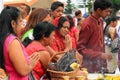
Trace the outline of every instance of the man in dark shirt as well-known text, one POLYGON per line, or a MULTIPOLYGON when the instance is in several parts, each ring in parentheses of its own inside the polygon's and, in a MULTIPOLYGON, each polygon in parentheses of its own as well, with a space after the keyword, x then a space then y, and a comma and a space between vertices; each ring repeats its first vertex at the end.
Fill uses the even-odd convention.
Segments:
POLYGON ((112 5, 110 1, 111 0, 96 0, 94 3, 94 10, 91 15, 90 15, 82 22, 81 29, 79 36, 79 40, 77 46, 78 51, 83 55, 83 67, 87 68, 88 70, 88 72, 92 73, 96 72, 100 73, 98 72, 107 72, 107 67, 106 60, 108 60, 112 59, 112 56, 106 53, 105 54, 104 46, 104 42, 103 37, 104 39, 103 32, 103 25, 102 16, 103 18, 109 15, 110 13, 111 8, 110 10, 110 8, 112 5))

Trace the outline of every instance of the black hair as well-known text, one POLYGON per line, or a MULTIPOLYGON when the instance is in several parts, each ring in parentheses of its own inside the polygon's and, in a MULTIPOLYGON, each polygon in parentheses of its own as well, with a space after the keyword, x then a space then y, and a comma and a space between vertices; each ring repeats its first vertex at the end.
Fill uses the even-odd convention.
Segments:
POLYGON ((72 16, 68 15, 65 17, 67 17, 70 23, 70 30, 73 26, 74 28, 74 22, 72 16))
POLYGON ((79 10, 75 12, 75 16, 79 16, 77 15, 81 14, 81 11, 79 10))
MULTIPOLYGON (((33 34, 34 40, 38 40, 37 41, 42 39, 43 35, 45 37, 49 37, 51 34, 56 28, 54 25, 46 21, 42 21, 44 22, 38 22, 40 23, 36 24, 33 30, 33 34)), ((31 38, 30 40, 28 36, 23 42, 24 46, 28 46, 32 41, 31 38)))
POLYGON ((63 27, 63 23, 66 21, 69 21, 67 17, 63 17, 63 16, 59 18, 58 23, 57 30, 58 30, 63 27))
POLYGON ((108 8, 112 7, 112 4, 110 0, 95 0, 94 4, 94 8, 95 12, 99 7, 101 10, 104 10, 108 8))
POLYGON ((116 16, 112 16, 110 17, 105 20, 107 24, 108 25, 109 25, 111 21, 116 21, 120 18, 116 16))
POLYGON ((4 60, 3 53, 3 49, 4 45, 3 47, 5 39, 8 35, 8 34, 12 34, 16 35, 14 31, 13 30, 11 23, 12 19, 13 20, 17 23, 18 17, 20 16, 20 12, 16 7, 12 7, 9 6, 5 7, 2 11, 0 15, 0 67, 4 68, 4 60))
POLYGON ((46 21, 42 22, 40 22, 34 27, 33 34, 34 40, 38 40, 42 39, 43 35, 45 37, 49 37, 51 33, 55 30, 56 27, 52 24, 46 21))
POLYGON ((116 16, 112 16, 110 17, 109 17, 105 20, 106 24, 104 29, 104 33, 105 33, 108 26, 111 22, 112 21, 116 21, 120 18, 116 16))
POLYGON ((64 8, 64 4, 58 1, 56 1, 52 3, 51 8, 52 11, 56 10, 57 8, 61 6, 62 7, 64 8))

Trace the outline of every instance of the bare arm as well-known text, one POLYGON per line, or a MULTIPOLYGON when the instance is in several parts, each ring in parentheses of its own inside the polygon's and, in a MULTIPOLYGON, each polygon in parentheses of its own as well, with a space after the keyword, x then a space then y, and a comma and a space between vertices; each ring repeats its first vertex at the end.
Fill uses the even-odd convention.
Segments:
POLYGON ((46 51, 39 51, 40 55, 40 61, 42 65, 42 67, 44 70, 45 72, 47 69, 48 63, 50 59, 50 53, 49 53, 46 51))
POLYGON ((25 58, 22 48, 20 42, 16 39, 14 39, 10 44, 8 47, 9 56, 12 63, 15 69, 18 73, 19 74, 22 76, 25 76, 31 71, 38 61, 40 57, 39 58, 39 54, 32 55, 30 58, 30 60, 29 64, 25 58))
POLYGON ((51 46, 46 46, 47 50, 50 52, 50 56, 52 56, 56 54, 57 52, 50 47, 51 46))
POLYGON ((80 31, 76 32, 75 33, 76 43, 78 41, 79 37, 79 32, 80 31))

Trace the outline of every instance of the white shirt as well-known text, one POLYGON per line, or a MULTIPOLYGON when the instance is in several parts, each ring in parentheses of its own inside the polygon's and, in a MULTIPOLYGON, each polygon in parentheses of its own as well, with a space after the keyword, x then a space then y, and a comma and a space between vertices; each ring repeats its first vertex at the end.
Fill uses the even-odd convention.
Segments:
POLYGON ((120 36, 120 21, 119 19, 118 24, 116 27, 116 32, 119 38, 120 36))

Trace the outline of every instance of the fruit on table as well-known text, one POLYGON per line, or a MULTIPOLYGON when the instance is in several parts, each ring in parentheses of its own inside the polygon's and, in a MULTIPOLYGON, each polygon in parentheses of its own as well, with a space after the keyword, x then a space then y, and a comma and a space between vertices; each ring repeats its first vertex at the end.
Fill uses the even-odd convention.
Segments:
POLYGON ((74 70, 76 70, 79 66, 79 64, 75 62, 74 62, 69 66, 74 70))
POLYGON ((96 80, 104 80, 103 76, 100 74, 98 74, 98 76, 96 80))
POLYGON ((105 75, 105 80, 120 80, 120 75, 112 76, 109 75, 105 75))
MULTIPOLYGON (((120 80, 120 75, 106 75, 105 73, 104 80, 120 80)), ((100 76, 99 78, 98 76, 97 80, 101 80, 100 76)))

